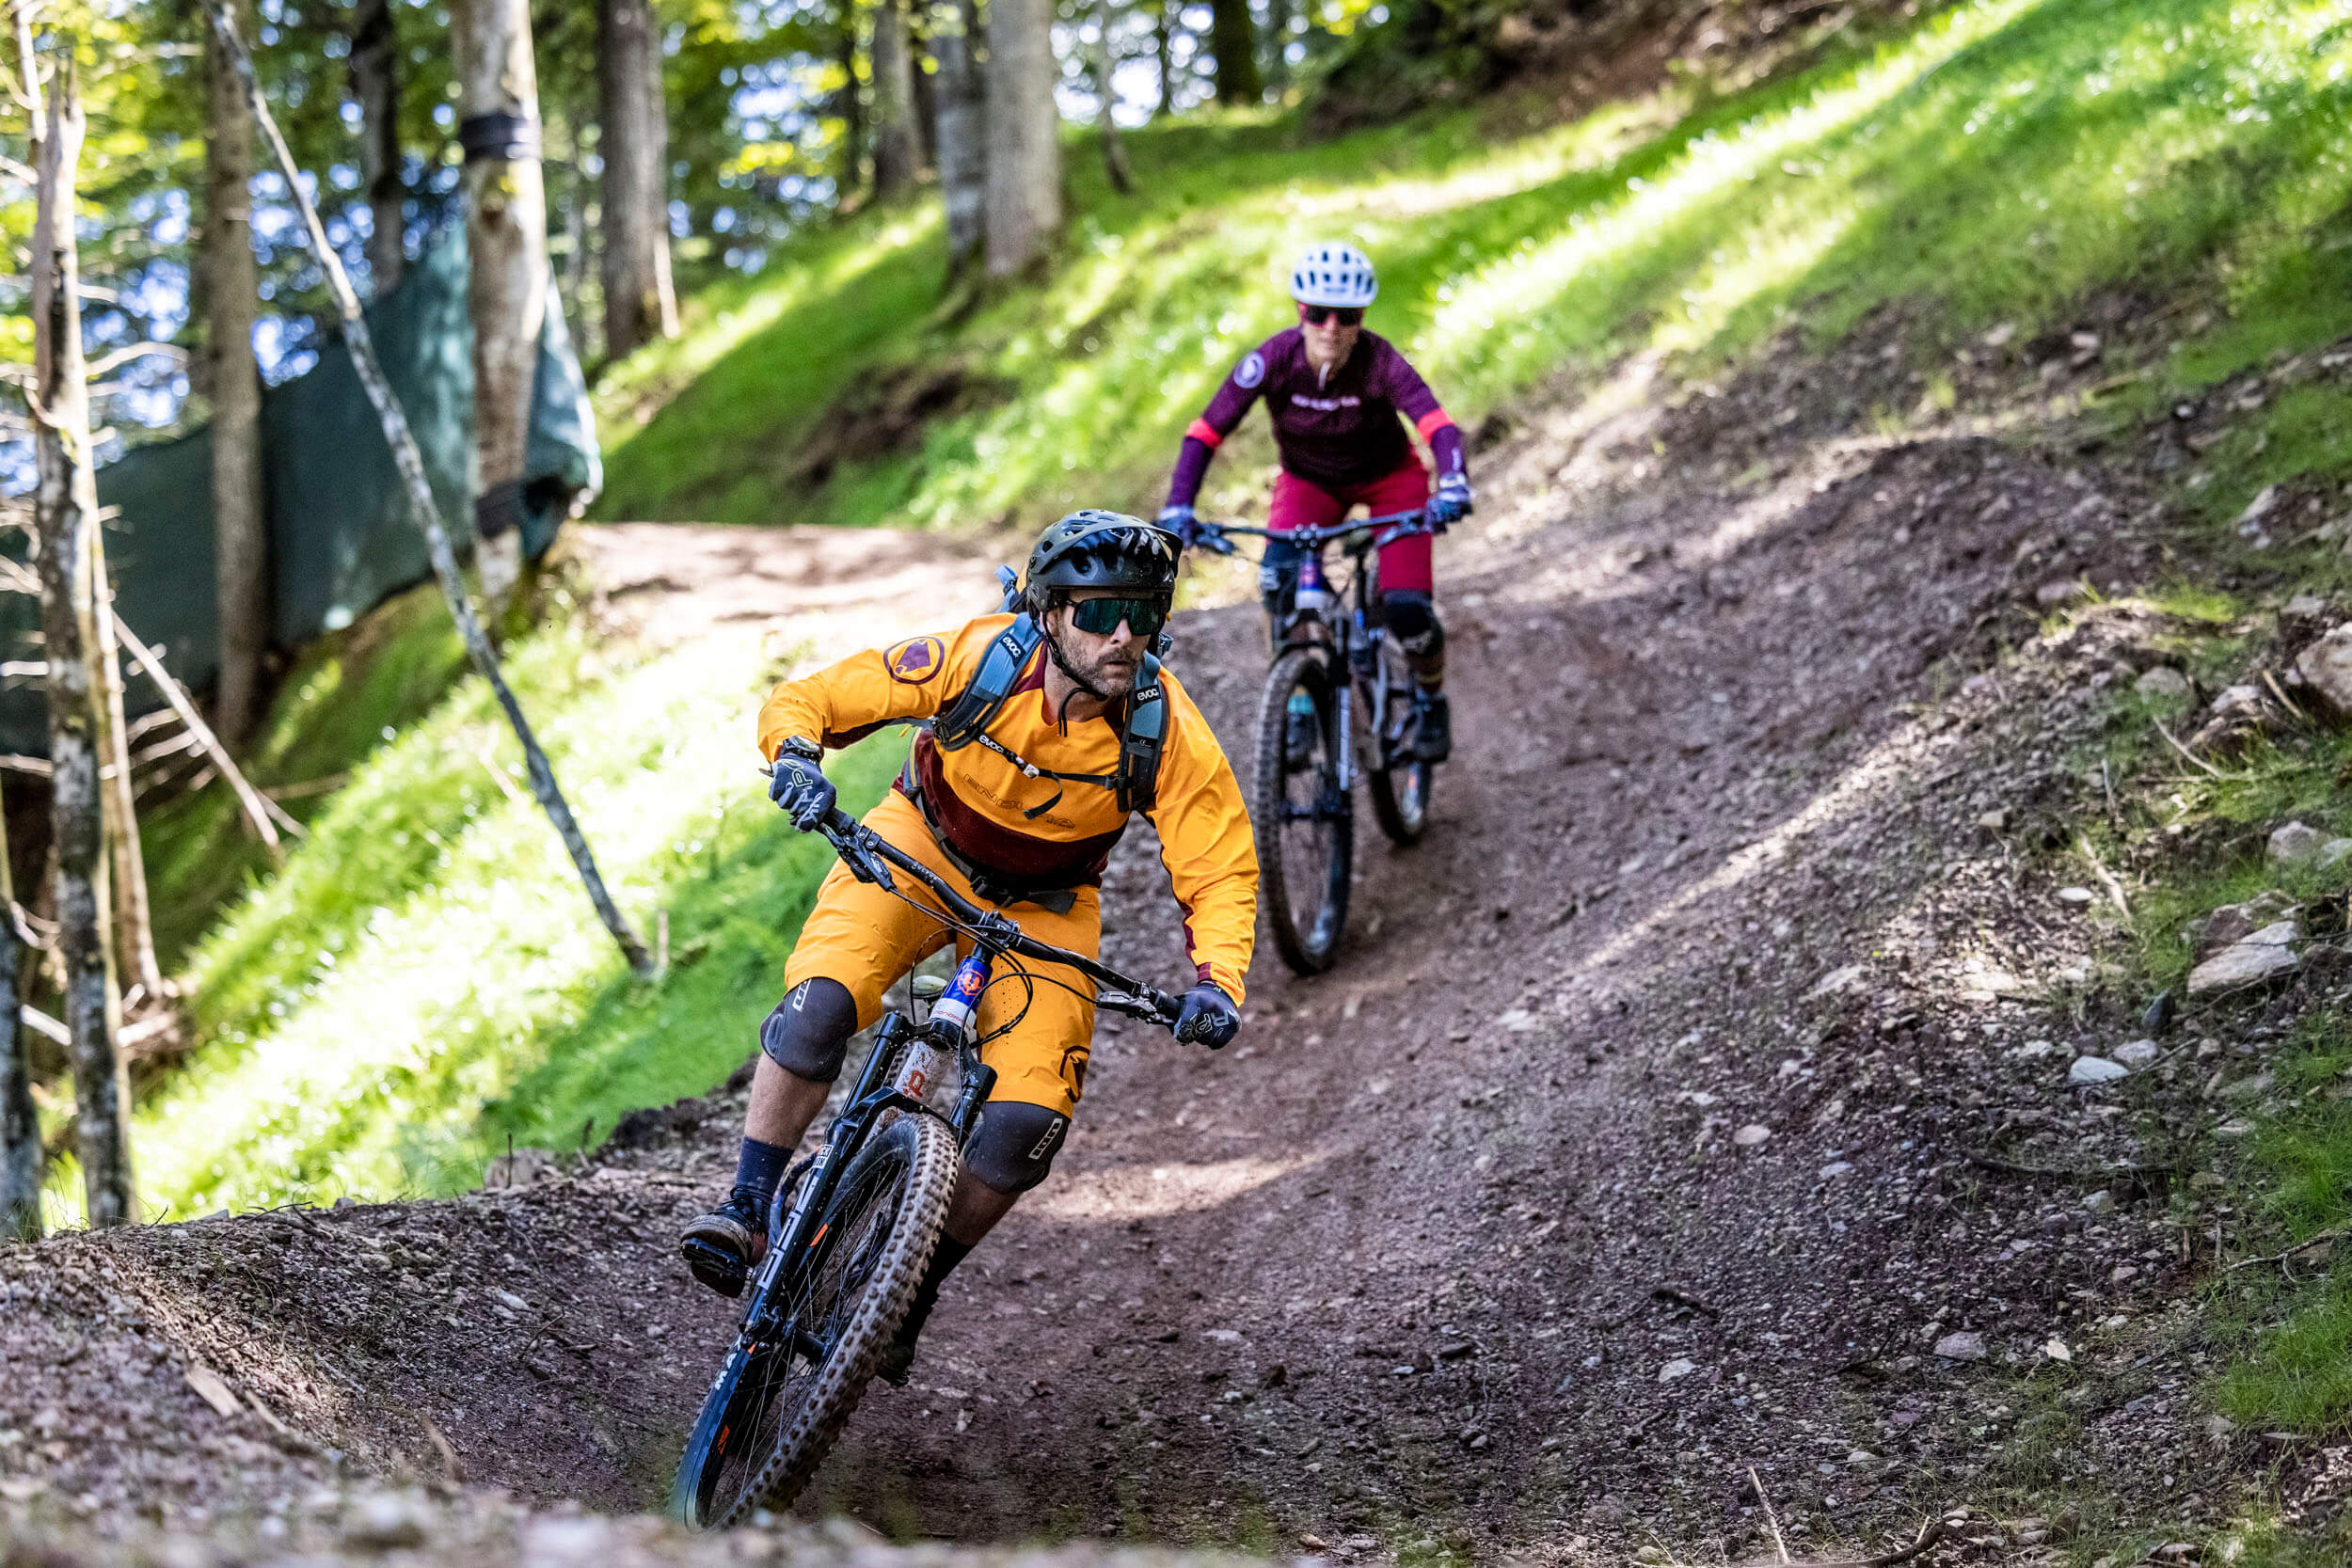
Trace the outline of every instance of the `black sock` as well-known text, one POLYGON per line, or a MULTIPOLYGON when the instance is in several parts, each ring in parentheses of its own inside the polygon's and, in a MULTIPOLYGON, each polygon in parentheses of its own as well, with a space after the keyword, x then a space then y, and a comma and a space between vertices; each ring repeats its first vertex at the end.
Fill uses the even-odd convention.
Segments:
POLYGON ((771 1199, 788 1166, 791 1151, 788 1148, 762 1142, 746 1136, 741 1143, 735 1186, 739 1191, 748 1189, 756 1195, 763 1208, 771 1199))
POLYGON ((910 1333, 920 1328, 936 1304, 939 1293, 948 1276, 973 1249, 971 1245, 956 1241, 943 1231, 938 1240, 926 1273, 919 1283, 901 1332, 910 1333))

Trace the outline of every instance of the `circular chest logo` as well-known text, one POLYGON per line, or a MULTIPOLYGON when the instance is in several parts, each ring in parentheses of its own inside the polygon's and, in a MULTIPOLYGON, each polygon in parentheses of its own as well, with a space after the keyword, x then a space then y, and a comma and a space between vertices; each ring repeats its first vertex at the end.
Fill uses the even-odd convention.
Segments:
POLYGON ((922 685, 935 678, 944 662, 944 645, 938 638, 926 636, 910 640, 889 649, 885 656, 886 668, 894 680, 903 684, 922 685))
POLYGON ((1264 378, 1266 368, 1263 356, 1258 351, 1251 351, 1239 364, 1232 374, 1235 384, 1244 389, 1254 388, 1261 385, 1264 378))

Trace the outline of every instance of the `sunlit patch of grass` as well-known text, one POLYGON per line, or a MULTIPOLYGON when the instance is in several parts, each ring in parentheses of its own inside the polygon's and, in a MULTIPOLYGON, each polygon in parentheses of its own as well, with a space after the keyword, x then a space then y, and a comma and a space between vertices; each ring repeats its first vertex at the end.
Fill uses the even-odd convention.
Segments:
MULTIPOLYGON (((568 860, 525 785, 519 752, 483 683, 469 677, 427 715, 358 761, 349 784, 326 803, 284 871, 256 885, 193 950, 185 974, 198 1045, 185 1066, 139 1108, 134 1135, 144 1199, 176 1213, 317 1196, 443 1190, 476 1180, 491 1128, 578 1132, 589 1115, 607 1130, 622 1109, 703 1090, 740 1060, 827 858, 824 846, 780 832, 748 765, 760 673, 722 644, 700 643, 645 660, 601 646, 575 615, 509 648, 507 665, 622 907, 644 932, 666 906, 676 961, 658 986, 635 983, 586 902, 568 860)), ((877 799, 900 753, 888 736, 837 759, 850 804, 877 799)))
MULTIPOLYGON (((874 212, 788 246, 759 278, 723 284, 693 307, 687 337, 629 362, 603 395, 609 425, 628 428, 691 368, 707 367, 700 382, 616 444, 603 515, 944 525, 1094 502, 1150 507, 1183 427, 1244 348, 1284 323, 1281 268, 1306 239, 1343 236, 1371 249, 1384 278, 1371 325, 1409 348, 1458 418, 1470 420, 1549 372, 1643 347, 1733 359, 1794 322, 1823 342, 1890 299, 1915 301, 1926 347, 2005 319, 2035 331, 2099 288, 2209 301, 2213 318, 2124 401, 2136 408, 2352 329, 2352 171, 2338 133, 2352 106, 2352 8, 2343 0, 1972 0, 1877 44, 1850 44, 1797 74, 1714 99, 1676 87, 1539 133, 1496 140, 1470 111, 1421 119, 1310 146, 1293 122, 1169 124, 1130 137, 1141 195, 1120 198, 1073 145, 1073 223, 1052 281, 995 295, 959 320, 935 315, 942 260, 932 205, 874 212), (1014 387, 1005 401, 933 422, 914 450, 843 470, 815 493, 788 492, 780 464, 859 367, 953 356, 1014 387)), ((2265 463, 2335 471, 2342 419, 2318 391, 2279 410, 2265 463)))

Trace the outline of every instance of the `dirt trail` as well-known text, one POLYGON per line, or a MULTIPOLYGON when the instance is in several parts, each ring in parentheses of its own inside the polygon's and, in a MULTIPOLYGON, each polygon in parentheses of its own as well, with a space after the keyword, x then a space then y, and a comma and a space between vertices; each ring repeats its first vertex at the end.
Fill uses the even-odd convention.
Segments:
MULTIPOLYGON (((1440 546, 1459 738, 1423 845, 1391 852, 1362 821, 1351 945, 1331 975, 1299 983, 1263 948, 1240 1046, 1213 1057, 1132 1025, 1105 1028, 1069 1151, 949 1291, 908 1390, 876 1392, 827 1471, 820 1503, 893 1533, 997 1541, 1075 1534, 1216 1542, 1353 1559, 1439 1551, 1579 1562, 1658 1539, 1716 1560, 1770 1549, 1751 1466, 1795 1547, 1883 1541, 1948 1505, 2084 1481, 2152 1512, 2196 1515, 2199 1441, 2165 1356, 2141 1343, 2180 1280, 2144 1190, 2089 1216, 2065 1184, 2003 1175, 1981 1156, 2086 1167, 2136 1153, 2129 1121, 2065 1083, 2066 1041, 2114 1034, 2137 1005, 2088 983, 2090 933, 2032 864, 2032 813, 2084 784, 2061 766, 2094 693, 2142 661, 2127 613, 2037 641, 2037 621, 2072 578, 2137 580, 2150 570, 2152 507, 2113 471, 1965 432, 1895 445, 1854 433, 1890 354, 1867 331, 1826 364, 1788 357, 1702 395, 1648 384, 1649 367, 1536 412, 1479 464, 1489 513, 1440 546), (1990 1466, 1991 1447, 2023 1418, 2023 1380, 2056 1337, 2090 1370, 2069 1452, 2031 1476, 1990 1466)), ((442 1474, 441 1440, 470 1481, 611 1510, 650 1504, 728 1322, 668 1260, 671 1227, 731 1166, 735 1107, 726 1095, 634 1120, 591 1171, 459 1202, 192 1225, 0 1254, 24 1384, 1 1380, 0 1500, 66 1508, 131 1476, 172 1511, 219 1505, 224 1453, 242 1506, 268 1513, 331 1471, 306 1439, 210 1414, 174 1371, 197 1353, 365 1470, 442 1474), (111 1398, 194 1445, 184 1464, 102 1449, 55 1411, 111 1398), (103 1279, 140 1326, 96 1316, 103 1279)), ((928 619, 931 594, 982 559, 897 537, 594 530, 582 550, 657 637, 762 612, 772 585, 890 572, 859 616, 928 619)), ((1252 608, 1185 616, 1173 663, 1241 756, 1264 656, 1252 608)), ((1110 961, 1175 974, 1178 933, 1147 833, 1136 835, 1107 880, 1110 961)))

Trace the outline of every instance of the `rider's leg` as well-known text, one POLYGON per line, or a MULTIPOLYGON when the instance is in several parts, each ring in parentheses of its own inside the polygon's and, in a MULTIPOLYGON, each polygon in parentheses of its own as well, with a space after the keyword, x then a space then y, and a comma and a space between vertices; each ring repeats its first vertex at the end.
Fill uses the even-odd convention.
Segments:
MULTIPOLYGON (((1442 690, 1445 672, 1445 633, 1434 603, 1434 540, 1428 533, 1418 533, 1389 543, 1379 552, 1379 580, 1384 621, 1402 647, 1416 683, 1415 752, 1423 761, 1441 762, 1450 754, 1450 705, 1442 690)), ((1416 458, 1365 489, 1361 499, 1373 516, 1401 512, 1426 504, 1430 494, 1427 472, 1416 458)))
MULTIPOLYGON (((681 1252, 698 1279, 728 1295, 739 1292, 745 1270, 764 1250, 767 1210, 793 1150, 821 1108, 840 1070, 850 1036, 881 1016, 884 990, 917 960, 946 943, 947 932, 934 918, 875 887, 858 882, 839 864, 825 879, 787 969, 787 993, 761 1025, 760 1045, 736 1181, 725 1201, 690 1224, 681 1239, 681 1252)), ((902 847, 916 834, 929 844, 929 831, 912 805, 894 794, 866 817, 867 824, 902 847)))
MULTIPOLYGON (((1024 1194, 1045 1180, 1083 1091, 1094 1020, 1091 991, 1066 988, 1086 985, 1082 977, 1065 969, 1008 958, 999 959, 997 979, 983 995, 976 1024, 982 1037, 1005 1029, 981 1049, 983 1061, 999 1074, 978 1127, 967 1144, 946 1222, 914 1301, 877 1370, 886 1380, 902 1385, 911 1370, 915 1345, 946 1279, 1024 1194), (1042 977, 1028 985, 1016 978, 1023 969, 1042 977)), ((1036 939, 1093 958, 1100 946, 1099 894, 1086 887, 1066 914, 1022 903, 1010 910, 1023 930, 1036 939)))

